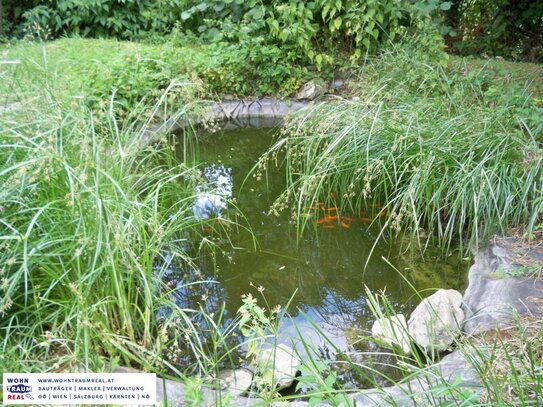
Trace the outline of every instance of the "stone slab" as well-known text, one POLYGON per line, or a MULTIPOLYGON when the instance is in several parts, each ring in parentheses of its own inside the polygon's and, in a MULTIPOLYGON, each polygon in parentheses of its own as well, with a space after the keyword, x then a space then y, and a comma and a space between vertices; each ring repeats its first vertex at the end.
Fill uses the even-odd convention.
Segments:
MULTIPOLYGON (((469 335, 475 335, 489 330, 509 328, 513 323, 512 319, 515 313, 522 315, 530 314, 541 315, 541 298, 543 298, 543 280, 519 274, 518 270, 522 265, 518 263, 518 258, 510 242, 505 240, 498 244, 494 244, 479 252, 475 258, 475 262, 469 271, 469 284, 463 299, 463 307, 466 317, 463 327, 464 332, 469 335)), ((536 262, 541 252, 537 250, 524 252, 524 259, 531 258, 536 262)))

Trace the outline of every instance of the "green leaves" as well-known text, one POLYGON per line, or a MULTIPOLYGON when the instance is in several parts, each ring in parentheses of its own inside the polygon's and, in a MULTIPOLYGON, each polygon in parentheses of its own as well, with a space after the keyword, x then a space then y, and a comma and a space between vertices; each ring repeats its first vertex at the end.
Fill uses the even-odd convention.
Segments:
POLYGON ((450 9, 452 4, 453 3, 449 1, 445 1, 440 4, 440 9, 444 11, 446 11, 450 9))

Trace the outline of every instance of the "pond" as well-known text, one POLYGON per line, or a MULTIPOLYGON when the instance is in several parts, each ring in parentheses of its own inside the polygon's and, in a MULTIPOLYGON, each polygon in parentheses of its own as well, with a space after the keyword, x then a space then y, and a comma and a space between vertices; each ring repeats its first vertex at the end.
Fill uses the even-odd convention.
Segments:
MULTIPOLYGON (((327 222, 310 228, 299 238, 287 211, 277 216, 268 214, 271 205, 285 186, 285 173, 280 169, 272 170, 260 180, 248 175, 258 159, 272 144, 276 129, 235 128, 199 137, 198 158, 206 178, 227 193, 232 193, 238 210, 245 216, 253 234, 242 229, 232 235, 233 248, 224 247, 224 252, 217 257, 216 262, 208 261, 201 264, 203 278, 217 283, 205 284, 178 298, 182 306, 201 304, 203 297, 207 313, 216 311, 223 302, 231 319, 242 304, 241 296, 250 293, 264 306, 263 296, 271 308, 277 305, 284 307, 289 303, 288 316, 282 320, 279 342, 289 344, 301 335, 323 356, 332 359, 336 357, 334 347, 344 352, 351 352, 362 362, 368 363, 366 352, 375 353, 381 350, 369 341, 360 339, 369 335, 374 318, 367 304, 365 286, 374 292, 385 291, 396 311, 408 315, 420 300, 414 293, 407 280, 418 290, 437 288, 463 288, 469 264, 458 255, 454 255, 445 260, 440 259, 438 250, 428 249, 423 263, 417 256, 402 255, 399 241, 381 241, 375 245, 380 230, 379 226, 368 223, 366 217, 359 215, 347 224, 340 222, 327 222)), ((392 359, 388 356, 370 357, 374 363, 390 364, 392 359)), ((344 374, 344 381, 360 382, 357 378, 344 374)))

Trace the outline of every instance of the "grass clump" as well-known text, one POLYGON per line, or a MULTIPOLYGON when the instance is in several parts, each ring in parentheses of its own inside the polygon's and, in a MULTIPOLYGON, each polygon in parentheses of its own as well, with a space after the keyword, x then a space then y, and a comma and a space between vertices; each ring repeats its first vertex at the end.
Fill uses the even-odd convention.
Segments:
MULTIPOLYGON (((170 306, 169 295, 171 291, 160 278, 168 264, 161 260, 166 253, 188 268, 196 268, 192 260, 197 252, 189 242, 202 242, 198 237, 203 221, 193 218, 194 187, 199 176, 196 171, 175 160, 169 145, 160 143, 144 148, 141 142, 145 129, 119 125, 111 115, 104 114, 99 124, 86 108, 76 107, 66 111, 48 94, 39 99, 22 101, 21 105, 0 116, 0 345, 2 370, 10 371, 88 369, 103 370, 105 362, 117 360, 124 364, 162 370, 172 366, 163 357, 164 351, 174 343, 200 340, 187 316, 192 310, 177 308, 171 317, 177 321, 178 330, 167 329, 167 321, 157 319, 158 309, 170 306)), ((213 249, 214 244, 207 240, 201 245, 213 249)))
POLYGON ((542 159, 538 122, 530 125, 524 114, 542 110, 527 95, 510 87, 504 87, 495 78, 483 71, 471 71, 462 65, 446 69, 413 60, 407 51, 401 48, 369 64, 361 70, 359 88, 360 100, 343 100, 336 103, 316 104, 287 121, 283 135, 264 157, 264 161, 275 160, 284 153, 284 164, 288 170, 287 188, 275 205, 275 210, 290 207, 302 226, 306 224, 308 209, 318 201, 327 200, 330 204, 355 213, 369 208, 386 229, 396 232, 406 232, 414 238, 423 239, 423 228, 446 248, 457 238, 464 243, 477 243, 497 231, 503 231, 511 226, 526 224, 528 230, 533 230, 541 215, 538 205, 542 195, 542 159))
MULTIPOLYGON (((483 379, 484 389, 481 396, 481 401, 486 405, 519 405, 523 406, 536 405, 543 399, 543 320, 532 316, 517 316, 511 327, 500 331, 494 331, 488 332, 467 347, 483 349, 476 352, 480 361, 473 366, 480 372, 483 379)), ((476 353, 472 350, 472 354, 476 353)))

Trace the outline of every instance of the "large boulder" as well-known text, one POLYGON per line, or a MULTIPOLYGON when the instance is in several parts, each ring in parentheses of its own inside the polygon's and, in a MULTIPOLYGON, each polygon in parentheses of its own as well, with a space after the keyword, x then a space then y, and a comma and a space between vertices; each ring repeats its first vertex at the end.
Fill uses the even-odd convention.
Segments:
POLYGON ((381 343, 387 346, 395 346, 401 348, 403 352, 408 356, 411 352, 410 339, 406 320, 403 314, 398 314, 389 317, 381 318, 375 321, 372 327, 372 336, 376 339, 378 343, 381 343))
POLYGON ((260 349, 255 352, 254 359, 254 363, 264 383, 270 386, 275 385, 277 389, 287 388, 292 386, 300 364, 300 359, 292 348, 286 345, 281 344, 273 348, 260 349))
POLYGON ((441 289, 421 302, 412 313, 408 323, 408 329, 409 333, 415 342, 427 352, 439 352, 445 350, 453 343, 454 339, 460 332, 460 328, 464 319, 464 313, 462 309, 462 294, 456 290, 450 289, 441 289))

